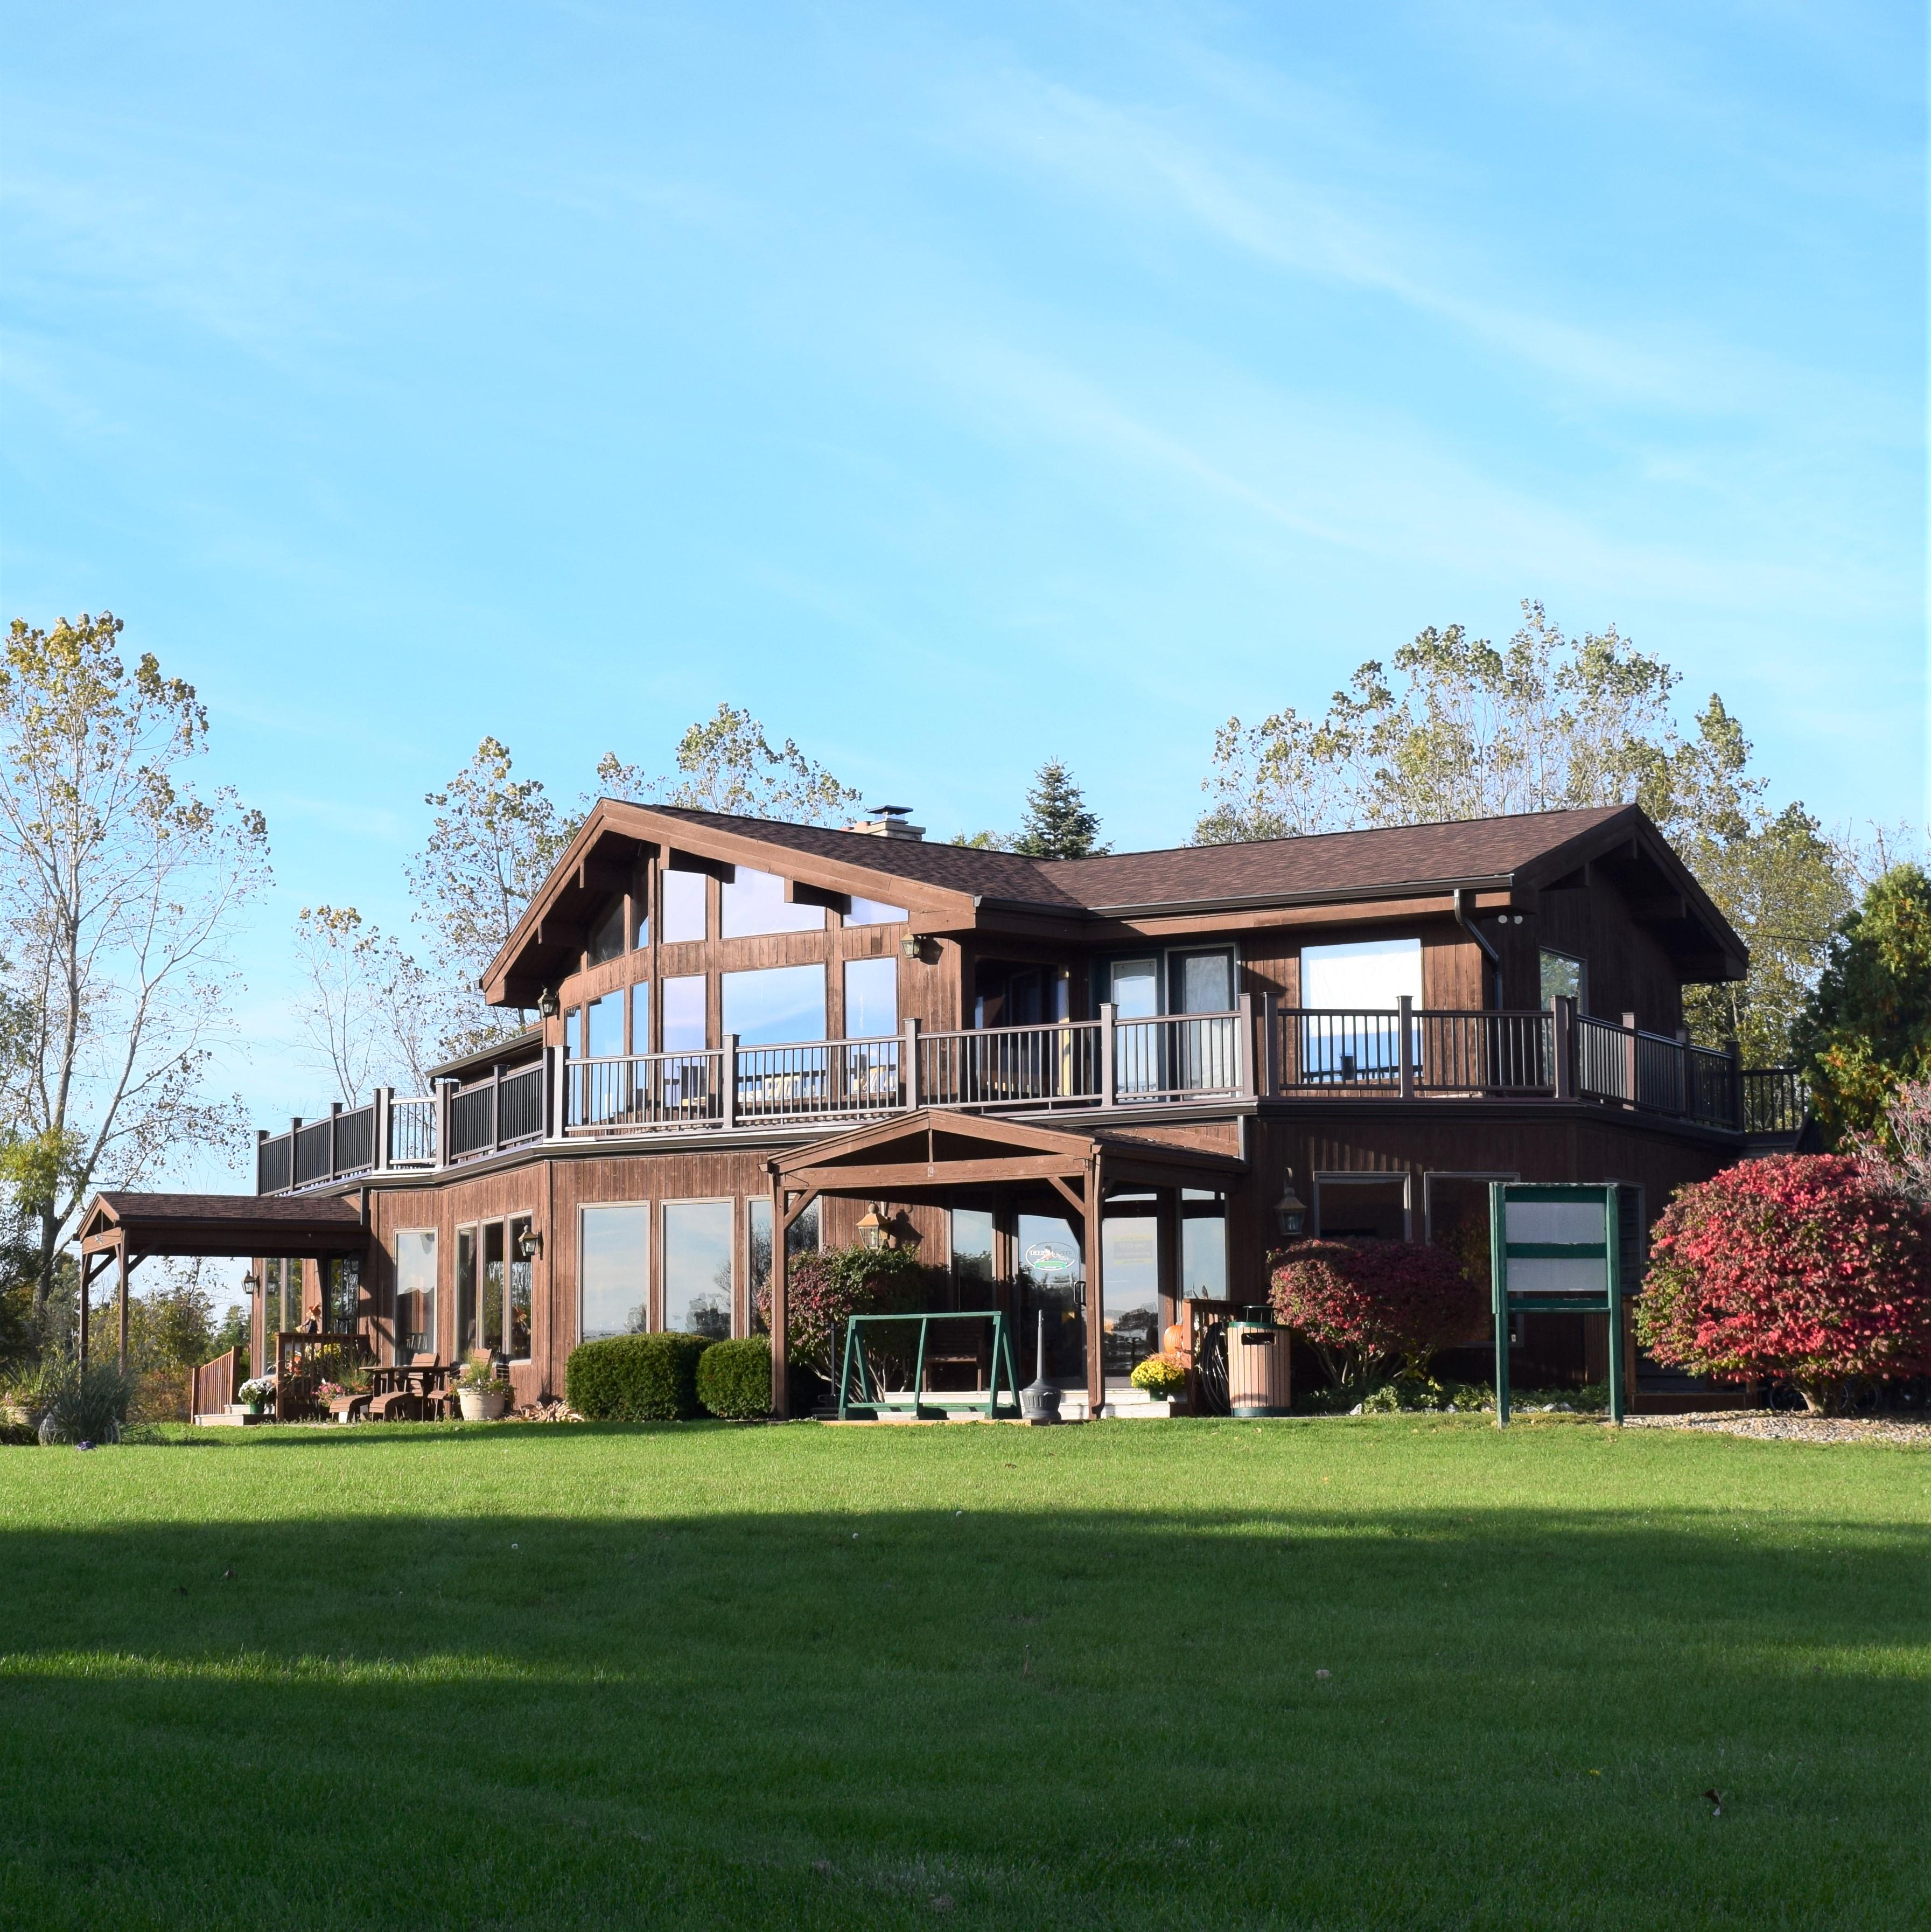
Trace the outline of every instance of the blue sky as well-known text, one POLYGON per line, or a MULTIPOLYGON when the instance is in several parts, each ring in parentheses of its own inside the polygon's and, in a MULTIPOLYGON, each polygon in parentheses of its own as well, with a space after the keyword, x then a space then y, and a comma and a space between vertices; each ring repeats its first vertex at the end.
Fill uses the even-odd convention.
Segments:
POLYGON ((1924 820, 1924 48, 1921 9, 1900 6, 913 7, 357 7, 7 8, 8 159, 0 212, 0 602, 31 620, 109 604, 211 706, 218 773, 269 814, 278 883, 240 944, 253 1053, 229 1070, 264 1119, 311 1110, 325 1089, 286 1048, 284 934, 298 905, 326 898, 406 926, 401 864, 424 827, 421 796, 490 732, 567 797, 607 749, 661 767, 684 724, 727 699, 941 835, 1014 821, 1030 770, 1060 754, 1123 844, 1183 838, 1220 720, 1321 704, 1353 666, 1435 622, 1504 636, 1528 595, 1571 629, 1615 623, 1739 712, 1778 788, 1837 820, 1924 820))

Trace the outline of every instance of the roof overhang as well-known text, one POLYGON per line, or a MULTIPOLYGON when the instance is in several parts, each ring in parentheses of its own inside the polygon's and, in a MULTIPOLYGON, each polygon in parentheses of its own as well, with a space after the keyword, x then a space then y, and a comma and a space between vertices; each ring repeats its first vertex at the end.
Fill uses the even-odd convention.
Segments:
POLYGON ((961 1187, 1063 1182, 1081 1178, 1099 1166, 1106 1184, 1227 1187, 1246 1172, 1243 1160, 1206 1150, 939 1109, 922 1109, 776 1156, 767 1166, 781 1191, 914 1200, 961 1187))
POLYGON ((729 879, 738 866, 782 876, 793 900, 832 904, 856 896, 907 907, 915 931, 940 932, 975 923, 973 896, 907 878, 900 873, 809 852, 619 801, 602 800, 595 806, 484 974, 481 989, 491 1005, 533 1007, 542 992, 575 971, 591 923, 612 894, 631 887, 639 860, 649 856, 666 867, 729 879))
POLYGON ((96 1195, 81 1219, 79 1240, 84 1256, 124 1250, 130 1260, 148 1255, 208 1258, 313 1258, 366 1252, 369 1232, 357 1208, 338 1196, 310 1197, 178 1195, 113 1192, 96 1195))

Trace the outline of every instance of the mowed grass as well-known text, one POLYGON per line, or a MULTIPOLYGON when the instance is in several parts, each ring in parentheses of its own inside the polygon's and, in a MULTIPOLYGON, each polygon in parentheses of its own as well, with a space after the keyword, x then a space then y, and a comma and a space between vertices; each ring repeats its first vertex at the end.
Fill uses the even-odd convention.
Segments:
POLYGON ((1473 1418, 928 1429, 487 1427, 206 1433, 190 1446, 0 1454, 0 1924, 38 1927, 1504 1927, 1893 1926, 1931 1918, 1931 1455, 1879 1448, 1812 1448, 1550 1420, 1498 1432, 1473 1418))

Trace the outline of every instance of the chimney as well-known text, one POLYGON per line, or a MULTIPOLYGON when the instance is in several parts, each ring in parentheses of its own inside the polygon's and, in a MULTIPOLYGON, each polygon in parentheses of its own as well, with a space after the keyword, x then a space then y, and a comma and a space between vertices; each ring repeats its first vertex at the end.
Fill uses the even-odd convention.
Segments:
POLYGON ((852 832, 891 839, 922 841, 925 828, 908 823, 911 808, 893 805, 883 805, 868 808, 869 815, 853 820, 846 829, 852 832))

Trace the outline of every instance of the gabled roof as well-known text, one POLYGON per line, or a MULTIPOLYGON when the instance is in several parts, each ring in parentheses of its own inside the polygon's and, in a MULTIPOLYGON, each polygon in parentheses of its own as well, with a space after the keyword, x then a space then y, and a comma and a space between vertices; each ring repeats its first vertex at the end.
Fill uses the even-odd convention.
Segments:
POLYGON ((652 846, 701 868, 740 864, 781 873, 809 886, 905 904, 916 929, 933 933, 994 929, 1016 916, 1061 924, 1070 938, 1093 922, 1405 897, 1444 896, 1457 890, 1534 891, 1558 884, 1600 861, 1646 904, 1674 952, 1701 977, 1739 979, 1747 964, 1744 946, 1660 832, 1637 806, 1550 812, 1050 862, 1003 852, 685 808, 599 802, 484 976, 485 995, 501 1004, 532 1004, 542 987, 565 976, 587 925, 640 850, 652 846))
POLYGON ((367 1232, 356 1206, 337 1196, 268 1196, 109 1191, 95 1195, 82 1218, 79 1235, 83 1252, 91 1252, 125 1244, 130 1254, 215 1256, 295 1256, 360 1252, 367 1245, 367 1232))

